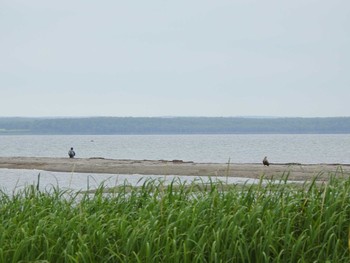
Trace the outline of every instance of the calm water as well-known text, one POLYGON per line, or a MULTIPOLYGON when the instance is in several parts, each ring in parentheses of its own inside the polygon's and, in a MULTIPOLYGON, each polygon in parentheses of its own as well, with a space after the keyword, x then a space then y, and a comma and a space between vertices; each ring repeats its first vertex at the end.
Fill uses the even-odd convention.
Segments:
POLYGON ((142 185, 146 180, 151 179, 160 180, 167 184, 171 182, 176 178, 176 182, 184 182, 188 183, 196 181, 199 182, 207 182, 210 180, 214 182, 220 181, 226 183, 245 184, 243 183, 252 184, 260 181, 257 179, 216 177, 215 178, 191 176, 179 176, 169 175, 165 176, 153 175, 125 175, 121 174, 119 175, 103 174, 81 173, 51 172, 47 171, 34 170, 0 169, 0 190, 1 190, 8 194, 20 190, 29 185, 33 185, 36 186, 38 181, 38 175, 40 172, 40 190, 45 190, 49 191, 54 187, 58 187, 61 189, 66 190, 66 189, 75 191, 84 190, 95 189, 102 184, 107 187, 112 187, 126 184, 135 186, 142 185))
POLYGON ((350 163, 350 134, 344 135, 117 135, 105 136, 101 135, 49 136, 0 136, 0 156, 27 156, 50 157, 68 157, 67 152, 71 146, 75 148, 77 158, 100 157, 118 159, 163 159, 167 160, 180 159, 185 161, 206 162, 216 162, 223 163, 229 160, 233 163, 260 163, 264 156, 268 156, 269 162, 281 163, 288 162, 311 163, 350 163))
MULTIPOLYGON (((180 159, 185 161, 226 163, 229 159, 234 163, 259 163, 266 154, 271 162, 280 163, 290 162, 309 163, 350 163, 350 135, 146 135, 91 136, 0 136, 0 156, 5 156, 68 157, 67 153, 71 146, 75 148, 77 157, 85 158, 96 157, 119 159, 163 159, 167 160, 180 159)), ((135 185, 148 178, 163 178, 159 176, 125 175, 67 173, 61 173, 33 170, 0 169, 0 189, 10 192, 20 189, 29 184, 36 184, 38 172, 41 174, 40 184, 42 189, 58 185, 62 189, 83 190, 99 186, 102 182, 109 187, 119 185, 125 182, 135 185)), ((229 178, 229 183, 245 183, 247 178, 229 178)), ((193 181, 196 177, 180 177, 180 180, 193 181)), ((175 176, 167 176, 166 180, 171 181, 175 176)), ((227 178, 216 178, 225 182, 227 178)), ((250 183, 254 183, 254 180, 250 179, 250 183)), ((209 178, 201 178, 205 181, 209 178)))

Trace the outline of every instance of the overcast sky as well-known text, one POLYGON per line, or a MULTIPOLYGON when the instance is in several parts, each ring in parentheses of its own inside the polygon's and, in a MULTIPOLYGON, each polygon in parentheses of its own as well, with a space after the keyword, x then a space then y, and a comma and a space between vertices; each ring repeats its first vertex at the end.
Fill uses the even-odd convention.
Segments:
POLYGON ((103 1, 73 0, 48 1, 44 0, 0 0, 0 116, 288 116, 311 117, 350 116, 350 0, 294 0, 288 1, 274 0, 171 0, 127 1, 107 0, 103 1))

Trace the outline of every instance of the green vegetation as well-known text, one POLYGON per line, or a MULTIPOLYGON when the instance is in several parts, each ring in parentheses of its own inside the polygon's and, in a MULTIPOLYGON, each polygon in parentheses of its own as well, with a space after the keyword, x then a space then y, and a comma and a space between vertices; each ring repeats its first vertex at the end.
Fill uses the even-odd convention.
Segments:
POLYGON ((6 130, 6 134, 279 134, 313 134, 350 134, 350 117, 318 118, 249 118, 227 117, 180 117, 166 118, 156 117, 152 118, 140 117, 93 117, 89 118, 0 118, 0 132, 6 130))
POLYGON ((328 183, 318 184, 313 181, 299 186, 288 184, 285 180, 275 183, 226 187, 224 192, 220 185, 199 183, 187 184, 174 181, 166 186, 160 181, 149 181, 137 188, 128 186, 117 188, 114 193, 105 194, 103 184, 94 194, 69 192, 56 189, 50 192, 40 192, 33 185, 14 195, 0 194, 0 262, 27 262, 31 261, 54 262, 350 262, 349 239, 350 215, 350 180, 331 178, 328 183))

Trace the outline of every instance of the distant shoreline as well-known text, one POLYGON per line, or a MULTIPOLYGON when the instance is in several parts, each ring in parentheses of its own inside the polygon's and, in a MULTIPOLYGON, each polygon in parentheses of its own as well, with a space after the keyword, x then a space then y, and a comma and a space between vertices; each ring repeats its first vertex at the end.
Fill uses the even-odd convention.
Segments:
POLYGON ((130 135, 185 134, 350 134, 350 117, 318 117, 320 118, 283 117, 269 118, 251 117, 173 117, 169 118, 157 117, 84 117, 58 118, 0 117, 0 134, 37 135, 130 135))
POLYGON ((123 174, 159 175, 206 176, 220 176, 252 178, 259 178, 263 175, 267 178, 279 179, 288 174, 288 179, 303 181, 311 179, 317 175, 319 180, 328 180, 330 173, 340 176, 350 177, 350 164, 302 164, 296 163, 272 164, 268 167, 255 163, 201 163, 187 162, 180 160, 140 160, 118 159, 108 159, 96 157, 94 158, 76 158, 72 159, 66 158, 36 157, 0 157, 0 168, 19 169, 33 169, 60 172, 123 174))

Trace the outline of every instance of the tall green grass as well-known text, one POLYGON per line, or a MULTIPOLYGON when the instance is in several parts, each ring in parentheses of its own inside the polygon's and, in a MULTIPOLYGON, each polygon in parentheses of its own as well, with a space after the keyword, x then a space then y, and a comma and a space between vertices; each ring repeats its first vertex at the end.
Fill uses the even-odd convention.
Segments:
POLYGON ((173 181, 169 186, 157 181, 147 181, 139 188, 127 186, 116 188, 114 193, 105 194, 103 184, 94 194, 69 192, 56 189, 50 192, 39 191, 33 186, 13 195, 0 193, 0 262, 26 262, 31 261, 54 262, 350 262, 349 240, 350 212, 350 180, 332 177, 327 183, 319 184, 314 181, 300 185, 287 184, 285 180, 274 183, 225 187, 212 183, 206 184, 199 182, 189 184, 173 181))

